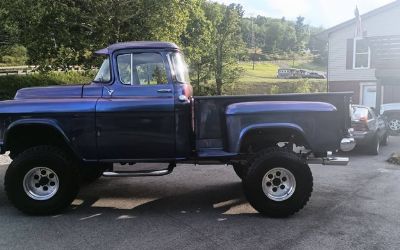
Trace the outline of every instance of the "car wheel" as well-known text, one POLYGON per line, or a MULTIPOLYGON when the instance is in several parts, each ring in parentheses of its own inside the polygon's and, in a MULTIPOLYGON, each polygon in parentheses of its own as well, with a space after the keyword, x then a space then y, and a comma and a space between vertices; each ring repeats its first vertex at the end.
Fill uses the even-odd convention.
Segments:
POLYGON ((395 117, 391 117, 393 118, 390 118, 388 123, 388 127, 392 135, 399 135, 400 133, 400 118, 395 117))
POLYGON ((255 157, 250 166, 246 176, 243 181, 244 192, 250 204, 259 212, 264 215, 272 217, 286 217, 292 215, 302 209, 308 201, 311 195, 313 188, 313 178, 309 166, 298 156, 294 153, 280 148, 271 148, 262 151, 255 157))
POLYGON ((16 208, 25 213, 35 215, 46 215, 56 213, 69 206, 71 202, 75 199, 79 189, 79 180, 80 178, 78 168, 62 150, 51 146, 38 146, 26 150, 20 154, 10 165, 6 172, 5 179, 5 190, 8 197, 11 202, 16 208))

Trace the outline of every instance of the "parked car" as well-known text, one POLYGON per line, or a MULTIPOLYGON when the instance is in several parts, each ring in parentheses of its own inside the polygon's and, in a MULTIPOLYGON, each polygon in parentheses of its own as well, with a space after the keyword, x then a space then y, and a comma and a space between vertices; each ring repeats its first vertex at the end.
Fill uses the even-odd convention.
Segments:
POLYGON ((326 79, 326 77, 323 73, 313 72, 309 72, 309 75, 308 73, 307 78, 318 79, 326 79))
POLYGON ((391 103, 387 104, 383 104, 381 107, 381 114, 384 118, 386 121, 387 127, 389 134, 395 136, 399 136, 400 134, 400 103, 391 103))
POLYGON ((100 176, 113 177, 159 176, 170 174, 178 163, 231 165, 243 182, 244 192, 250 204, 262 214, 274 217, 282 217, 294 214, 305 206, 312 194, 313 178, 308 163, 316 163, 330 165, 347 164, 348 158, 329 157, 329 151, 350 150, 356 145, 348 133, 351 125, 349 108, 351 93, 290 94, 282 95, 228 96, 193 97, 188 74, 188 68, 179 49, 175 44, 159 42, 131 42, 112 45, 97 52, 105 58, 93 83, 84 85, 29 88, 19 90, 13 100, 0 102, 0 154, 10 151, 10 156, 13 160, 5 174, 5 192, 15 207, 28 214, 53 214, 68 206, 78 194, 80 177, 93 180, 100 176), (134 164, 143 162, 168 163, 169 167, 165 169, 138 171, 134 164), (113 168, 114 162, 131 165, 130 171, 119 171, 113 168))
POLYGON ((300 70, 291 68, 282 68, 278 70, 277 78, 280 79, 294 79, 301 78, 302 76, 300 70))
POLYGON ((387 145, 388 141, 388 133, 386 127, 385 120, 379 115, 375 114, 374 110, 366 106, 358 105, 352 105, 352 119, 353 137, 355 138, 357 146, 363 148, 368 154, 375 155, 379 154, 381 144, 382 145, 387 145))

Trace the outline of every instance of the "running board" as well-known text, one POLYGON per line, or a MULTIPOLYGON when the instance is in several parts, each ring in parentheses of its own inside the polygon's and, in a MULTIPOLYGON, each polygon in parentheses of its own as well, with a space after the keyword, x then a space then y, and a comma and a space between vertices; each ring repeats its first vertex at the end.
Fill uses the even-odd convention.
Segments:
POLYGON ((324 158, 309 158, 307 161, 308 164, 314 164, 331 165, 335 165, 344 166, 348 165, 349 161, 349 158, 347 157, 328 157, 324 158))
POLYGON ((170 164, 168 168, 169 169, 157 170, 153 170, 133 171, 109 171, 103 172, 103 176, 106 177, 152 177, 168 175, 168 174, 172 173, 175 166, 175 164, 170 164))

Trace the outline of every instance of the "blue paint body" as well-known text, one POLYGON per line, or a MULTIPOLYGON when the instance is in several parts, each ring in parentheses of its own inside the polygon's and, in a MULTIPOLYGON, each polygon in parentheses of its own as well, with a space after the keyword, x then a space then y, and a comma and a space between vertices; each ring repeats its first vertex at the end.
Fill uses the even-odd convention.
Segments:
POLYGON ((167 54, 179 50, 177 46, 169 43, 145 42, 138 42, 113 45, 98 52, 110 56, 112 73, 111 82, 106 84, 93 83, 86 85, 20 89, 13 100, 0 102, 0 138, 1 154, 10 149, 11 142, 8 138, 9 133, 20 126, 41 125, 55 128, 78 158, 87 162, 130 162, 151 161, 160 162, 183 161, 197 161, 213 158, 226 162, 241 155, 241 146, 247 133, 257 130, 264 130, 281 128, 297 132, 304 136, 311 149, 317 153, 337 150, 341 139, 346 136, 350 125, 349 106, 351 93, 269 95, 249 96, 198 97, 183 99, 179 97, 191 95, 189 86, 175 82, 167 54), (120 82, 116 66, 116 56, 125 53, 142 53, 151 52, 159 53, 163 58, 167 72, 167 83, 158 85, 124 85, 120 82))

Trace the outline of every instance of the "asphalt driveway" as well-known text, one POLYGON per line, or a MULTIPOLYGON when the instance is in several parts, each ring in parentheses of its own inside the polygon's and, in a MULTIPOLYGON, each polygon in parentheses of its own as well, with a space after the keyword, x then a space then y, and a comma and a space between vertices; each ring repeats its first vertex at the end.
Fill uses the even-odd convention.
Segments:
MULTIPOLYGON (((309 203, 301 212, 287 219, 272 219, 259 216, 246 202, 243 196, 240 180, 236 176, 231 168, 224 166, 197 166, 185 165, 179 166, 173 174, 164 177, 150 178, 101 179, 92 185, 83 187, 74 205, 63 214, 47 217, 37 217, 27 216, 14 209, 7 200, 2 185, 0 187, 0 249, 206 249, 379 249, 400 249, 400 167, 384 162, 393 151, 400 151, 400 138, 392 138, 388 146, 384 148, 380 156, 368 156, 357 153, 350 154, 351 160, 350 166, 311 166, 314 177, 314 193, 309 203)), ((0 178, 3 179, 6 165, 1 165, 0 170, 0 178)))

